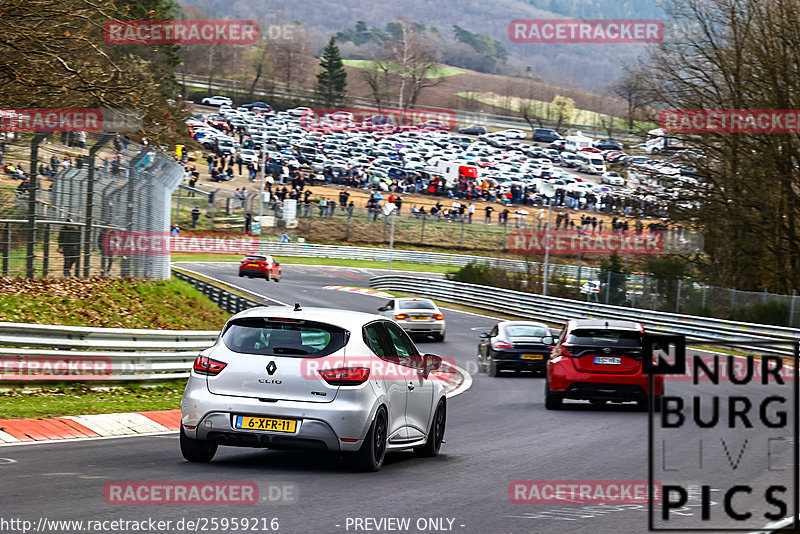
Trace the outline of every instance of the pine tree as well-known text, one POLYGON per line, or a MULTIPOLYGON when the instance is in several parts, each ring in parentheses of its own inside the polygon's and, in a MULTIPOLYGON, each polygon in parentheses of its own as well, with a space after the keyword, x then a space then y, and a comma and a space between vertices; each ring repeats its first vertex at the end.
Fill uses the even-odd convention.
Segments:
POLYGON ((346 80, 347 76, 339 50, 336 44, 335 38, 332 37, 324 50, 320 62, 321 71, 317 75, 317 91, 327 107, 334 107, 346 97, 345 91, 347 84, 346 80))

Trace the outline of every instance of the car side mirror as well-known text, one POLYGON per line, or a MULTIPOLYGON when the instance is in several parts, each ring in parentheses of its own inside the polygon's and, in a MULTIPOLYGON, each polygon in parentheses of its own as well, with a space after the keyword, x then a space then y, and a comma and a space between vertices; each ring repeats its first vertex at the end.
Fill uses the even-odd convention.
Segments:
POLYGON ((377 308, 377 311, 386 311, 387 309, 386 305, 381 307, 377 308))
POLYGON ((280 263, 279 262, 275 262, 274 266, 275 265, 276 266, 280 266, 280 263))
POLYGON ((479 334, 479 338, 484 339, 488 339, 490 337, 488 333, 484 332, 479 334))
POLYGON ((431 372, 438 370, 441 366, 443 361, 442 357, 434 354, 426 354, 423 356, 424 362, 424 366, 423 373, 426 378, 431 372))
POLYGON ((555 340, 552 336, 545 336, 541 338, 541 343, 547 345, 551 346, 553 345, 555 340))

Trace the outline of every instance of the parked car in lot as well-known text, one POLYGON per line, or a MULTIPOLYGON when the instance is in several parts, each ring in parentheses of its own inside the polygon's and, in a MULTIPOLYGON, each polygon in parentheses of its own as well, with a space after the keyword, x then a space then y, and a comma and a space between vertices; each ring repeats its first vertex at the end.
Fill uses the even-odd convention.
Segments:
POLYGON ((293 309, 289 307, 256 307, 235 315, 227 322, 215 344, 196 357, 181 403, 180 449, 185 459, 191 462, 210 462, 221 445, 283 449, 313 449, 348 455, 360 471, 379 471, 387 451, 411 449, 420 457, 437 456, 443 441, 446 423, 446 395, 441 381, 429 375, 443 363, 441 357, 430 354, 421 355, 407 334, 394 322, 377 315, 323 308, 302 309, 298 303, 293 309))
POLYGON ((482 135, 486 133, 486 128, 482 126, 473 124, 459 129, 458 132, 462 134, 475 135, 482 135))
POLYGON ((515 129, 508 129, 495 132, 504 136, 509 139, 525 139, 526 134, 523 130, 515 129))
POLYGON ((594 147, 603 150, 613 150, 622 151, 623 147, 622 143, 615 140, 608 139, 604 140, 599 140, 594 143, 594 147))
POLYGON ((432 300, 420 298, 395 298, 377 310, 380 314, 392 319, 408 333, 414 335, 432 335, 437 342, 445 340, 446 325, 444 316, 432 300))
POLYGON ((624 185, 624 179, 619 173, 612 171, 606 171, 601 176, 601 183, 612 185, 616 185, 620 186, 624 185))
POLYGON ((533 133, 532 140, 536 142, 553 143, 554 141, 562 139, 562 136, 552 129, 540 128, 534 128, 533 133))
POLYGON ((247 255, 240 261, 239 270, 239 277, 264 278, 268 281, 273 280, 279 283, 281 276, 280 264, 274 261, 273 256, 253 255, 247 255))
POLYGON ((547 377, 545 385, 545 407, 549 410, 561 409, 564 399, 587 400, 596 405, 601 405, 607 402, 636 402, 640 409, 647 409, 649 396, 653 395, 654 409, 660 410, 664 388, 663 375, 654 376, 654 390, 650 392, 648 375, 643 372, 642 361, 644 357, 652 357, 642 353, 642 336, 645 330, 640 323, 632 321, 569 319, 555 344, 547 363, 547 377))
POLYGON ((571 152, 565 151, 560 154, 560 161, 561 165, 567 167, 571 168, 577 166, 577 156, 571 152))
POLYGON ((222 96, 214 96, 210 97, 206 97, 201 100, 201 104, 205 105, 214 106, 218 106, 226 105, 231 106, 233 103, 232 99, 222 96))
POLYGON ((553 341, 548 326, 544 323, 528 321, 502 321, 493 327, 489 333, 481 333, 479 342, 477 359, 479 372, 487 372, 489 376, 496 377, 501 370, 530 371, 542 372, 546 371, 546 362, 550 352, 550 347, 553 341))

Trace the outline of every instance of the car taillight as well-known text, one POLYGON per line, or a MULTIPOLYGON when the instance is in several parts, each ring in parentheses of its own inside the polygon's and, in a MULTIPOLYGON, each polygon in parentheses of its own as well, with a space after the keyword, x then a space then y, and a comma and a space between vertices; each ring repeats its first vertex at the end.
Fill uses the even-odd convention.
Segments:
POLYGON ((492 343, 492 347, 495 349, 505 349, 512 348, 511 344, 507 342, 503 341, 496 341, 492 343))
POLYGON ((409 315, 405 314, 396 314, 395 317, 395 319, 401 320, 410 318, 409 317, 409 315))
POLYGON ((227 365, 226 363, 211 359, 205 356, 198 356, 195 360, 193 366, 194 371, 200 374, 215 376, 219 374, 227 365))
POLYGON ((444 319, 443 315, 439 314, 437 314, 432 316, 432 318, 435 320, 442 320, 444 319))
POLYGON ((561 355, 569 357, 573 357, 574 356, 574 352, 572 352, 573 346, 574 345, 566 344, 562 344, 560 349, 561 355))
POLYGON ((363 383, 369 379, 370 369, 363 367, 353 367, 351 368, 346 368, 327 370, 320 370, 319 372, 322 377, 328 384, 341 386, 358 385, 363 383))

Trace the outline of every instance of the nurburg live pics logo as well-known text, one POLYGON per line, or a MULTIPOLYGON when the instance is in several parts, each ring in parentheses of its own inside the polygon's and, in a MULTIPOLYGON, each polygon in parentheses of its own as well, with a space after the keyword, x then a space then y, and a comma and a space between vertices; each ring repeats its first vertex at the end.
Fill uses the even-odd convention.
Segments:
POLYGON ((702 341, 703 344, 721 345, 737 354, 693 349, 687 354, 685 336, 645 334, 643 338, 643 371, 649 375, 651 391, 655 375, 690 378, 671 381, 662 398, 660 414, 651 404, 648 428, 648 483, 662 485, 661 501, 657 512, 653 499, 649 501, 649 529, 656 531, 761 531, 767 523, 798 516, 798 441, 797 396, 799 388, 797 370, 800 342, 702 341), (691 493, 699 494, 700 504, 688 504, 691 493), (784 359, 783 353, 794 355, 784 359), (791 373, 784 368, 792 365, 791 373))

